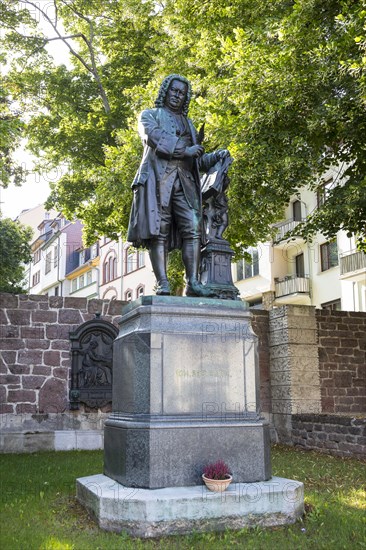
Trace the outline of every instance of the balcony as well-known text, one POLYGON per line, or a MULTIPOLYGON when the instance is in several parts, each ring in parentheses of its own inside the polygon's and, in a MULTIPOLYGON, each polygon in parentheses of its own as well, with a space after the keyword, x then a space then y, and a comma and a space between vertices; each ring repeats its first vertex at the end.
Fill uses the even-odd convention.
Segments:
POLYGON ((341 254, 340 257, 340 275, 342 280, 347 279, 356 281, 364 279, 366 274, 366 255, 363 251, 354 250, 353 251, 341 254))
MULTIPOLYGON (((278 223, 272 226, 277 230, 274 239, 274 245, 278 246, 286 244, 288 239, 284 237, 289 231, 293 231, 304 220, 287 219, 286 221, 278 223)), ((291 242, 302 241, 301 237, 295 238, 297 237, 291 237, 291 242)))
POLYGON ((308 276, 299 277, 299 276, 294 275, 292 276, 287 276, 283 278, 275 278, 275 294, 276 304, 298 303, 299 304, 310 305, 310 281, 308 276))

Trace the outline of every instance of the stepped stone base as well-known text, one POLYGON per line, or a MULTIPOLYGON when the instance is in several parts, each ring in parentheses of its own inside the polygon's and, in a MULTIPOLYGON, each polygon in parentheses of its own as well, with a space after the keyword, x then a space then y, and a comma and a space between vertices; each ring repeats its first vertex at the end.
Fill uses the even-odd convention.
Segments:
POLYGON ((118 532, 124 531, 135 537, 150 538, 189 533, 193 531, 204 532, 255 526, 273 526, 293 523, 304 513, 304 498, 303 483, 296 481, 277 477, 273 477, 268 481, 252 483, 232 483, 224 493, 211 493, 204 485, 185 487, 169 487, 156 490, 125 487, 104 475, 100 474, 77 479, 77 498, 93 515, 102 529, 118 532))

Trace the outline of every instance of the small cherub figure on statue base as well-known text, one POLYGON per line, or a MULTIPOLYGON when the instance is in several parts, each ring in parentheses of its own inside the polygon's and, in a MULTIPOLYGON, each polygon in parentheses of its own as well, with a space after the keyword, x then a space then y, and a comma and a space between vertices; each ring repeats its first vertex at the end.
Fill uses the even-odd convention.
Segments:
POLYGON ((228 151, 225 151, 225 156, 220 162, 216 163, 209 172, 202 177, 201 181, 201 185, 203 204, 203 211, 206 239, 209 243, 215 240, 224 240, 223 234, 228 225, 228 201, 226 193, 229 183, 229 179, 227 172, 233 160, 228 151))
POLYGON ((204 202, 203 211, 204 220, 206 232, 206 237, 209 242, 216 239, 224 241, 223 234, 228 225, 228 200, 225 191, 229 184, 229 177, 226 175, 223 181, 223 187, 221 192, 215 196, 212 196, 204 202))

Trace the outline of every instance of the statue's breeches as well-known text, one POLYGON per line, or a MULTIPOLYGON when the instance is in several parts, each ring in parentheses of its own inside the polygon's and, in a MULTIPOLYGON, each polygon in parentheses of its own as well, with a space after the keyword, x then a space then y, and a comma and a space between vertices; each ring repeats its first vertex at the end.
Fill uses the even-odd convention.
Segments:
MULTIPOLYGON (((188 202, 186 195, 187 191, 187 185, 192 185, 191 191, 192 199, 197 193, 193 186, 195 182, 185 182, 185 190, 178 176, 176 177, 171 190, 170 199, 167 205, 161 206, 161 211, 160 238, 167 239, 173 219, 175 224, 182 239, 197 239, 201 237, 202 229, 201 214, 199 209, 192 208, 188 202)), ((197 195, 197 203, 199 200, 197 195)))

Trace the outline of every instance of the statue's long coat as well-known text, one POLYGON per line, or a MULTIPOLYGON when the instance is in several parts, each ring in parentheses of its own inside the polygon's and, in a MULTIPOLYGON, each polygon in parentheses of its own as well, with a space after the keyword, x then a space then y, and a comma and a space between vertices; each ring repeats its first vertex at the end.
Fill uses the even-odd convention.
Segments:
MULTIPOLYGON (((148 246, 151 239, 159 235, 161 217, 159 204, 161 191, 160 186, 169 167, 179 140, 179 134, 175 119, 168 109, 162 107, 143 111, 140 116, 138 126, 140 135, 144 145, 144 150, 141 163, 133 181, 132 186, 134 193, 127 238, 131 242, 136 246, 148 246)), ((192 174, 197 192, 196 196, 200 199, 194 204, 190 204, 189 193, 184 189, 189 206, 201 211, 201 195, 199 170, 206 172, 218 160, 215 153, 201 155, 199 162, 194 161, 192 174)), ((180 248, 181 241, 173 220, 169 242, 169 248, 180 248)), ((197 144, 197 134, 191 120, 187 118, 193 144, 197 144)))

